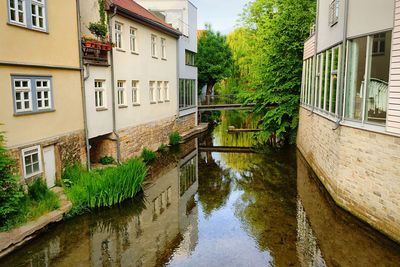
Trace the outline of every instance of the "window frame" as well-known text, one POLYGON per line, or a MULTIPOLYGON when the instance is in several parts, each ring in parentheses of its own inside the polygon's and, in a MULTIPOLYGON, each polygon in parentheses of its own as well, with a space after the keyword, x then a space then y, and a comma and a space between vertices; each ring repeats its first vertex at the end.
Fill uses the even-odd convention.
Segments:
POLYGON ((124 80, 117 80, 117 104, 119 108, 123 108, 127 107, 126 87, 126 81, 124 80), (122 83, 122 86, 120 86, 120 83, 122 83))
POLYGON ((11 74, 11 85, 13 97, 14 116, 33 114, 48 112, 52 112, 55 111, 54 98, 53 87, 53 83, 52 76, 38 75, 29 75, 11 74), (30 108, 21 110, 17 108, 17 92, 22 90, 16 89, 15 82, 18 81, 29 81, 29 86, 30 84, 29 90, 24 90, 29 92, 29 98, 30 108), (37 91, 36 81, 47 81, 50 87, 48 91, 49 93, 49 101, 50 107, 44 108, 38 108, 38 104, 37 91))
MULTIPOLYGON (((48 0, 22 0, 23 5, 23 18, 24 22, 22 23, 17 20, 11 20, 11 0, 7 0, 7 8, 8 24, 10 25, 17 26, 25 28, 36 31, 48 33, 48 0), (39 27, 38 25, 33 25, 33 12, 32 5, 42 7, 43 13, 42 11, 43 27, 39 27)), ((18 6, 18 0, 15 0, 15 2, 18 6)), ((16 7, 16 14, 18 13, 18 9, 16 7)), ((38 19, 38 14, 36 14, 36 18, 38 19)), ((19 19, 19 14, 18 17, 19 19)))
POLYGON ((156 91, 156 100, 158 103, 162 103, 163 101, 163 82, 161 81, 157 81, 156 86, 157 90, 156 91))
POLYGON ((94 80, 94 86, 95 92, 94 96, 95 100, 95 107, 97 111, 106 110, 107 108, 107 103, 106 98, 107 100, 106 93, 106 85, 105 87, 106 80, 102 79, 98 79, 94 80), (100 87, 96 87, 96 83, 101 83, 102 86, 100 87), (97 103, 99 103, 100 98, 102 101, 103 105, 97 105, 97 103), (98 94, 100 93, 102 94, 101 99, 98 94))
POLYGON ((329 6, 329 12, 328 16, 329 26, 332 27, 338 23, 340 14, 340 0, 332 0, 329 6))
MULTIPOLYGON (((35 145, 37 146, 34 146, 22 149, 21 151, 23 167, 23 171, 24 179, 28 179, 32 177, 36 176, 42 173, 43 173, 41 146, 39 145, 35 145), (38 158, 38 162, 37 162, 39 166, 39 170, 35 172, 28 174, 27 175, 26 169, 27 165, 26 164, 26 157, 29 156, 33 155, 34 153, 26 155, 26 152, 32 151, 33 150, 37 150, 38 158)), ((33 163, 30 164, 33 166, 33 163)))
POLYGON ((149 99, 151 104, 154 104, 158 102, 156 102, 155 87, 155 83, 157 82, 153 81, 149 81, 149 99))
POLYGON ((185 65, 189 66, 196 67, 195 62, 196 53, 192 51, 186 49, 185 52, 185 65))
POLYGON ((117 22, 119 21, 114 21, 114 38, 115 46, 117 50, 123 50, 123 23, 117 22), (119 26, 119 29, 117 29, 117 26, 119 26))
POLYGON ((169 102, 170 101, 170 97, 169 93, 170 95, 169 88, 169 81, 165 81, 163 82, 164 96, 164 100, 165 102, 169 102))
POLYGON ((163 60, 167 60, 167 42, 166 38, 161 37, 161 57, 163 60))
POLYGON ((180 111, 193 108, 196 107, 196 98, 195 100, 196 94, 196 80, 192 79, 179 79, 179 93, 178 102, 179 109, 180 111))
POLYGON ((151 34, 151 56, 154 58, 158 58, 157 47, 157 36, 153 34, 151 34))
POLYGON ((134 54, 138 54, 138 50, 137 43, 138 45, 137 38, 137 28, 131 26, 130 29, 130 51, 134 54))
POLYGON ((37 79, 35 80, 36 94, 36 98, 37 110, 41 111, 44 110, 52 109, 52 103, 51 99, 52 99, 51 85, 49 80, 47 79, 37 79), (42 100, 39 100, 38 93, 39 92, 48 92, 48 104, 50 104, 46 107, 39 107, 39 101, 45 101, 46 101, 46 97, 45 99, 44 96, 42 100), (47 82, 49 86, 45 87, 38 87, 37 82, 47 82))
POLYGON ((132 80, 131 84, 132 92, 132 102, 133 106, 139 106, 140 104, 140 97, 139 84, 139 80, 132 80), (136 94, 136 102, 134 98, 134 97, 136 94))

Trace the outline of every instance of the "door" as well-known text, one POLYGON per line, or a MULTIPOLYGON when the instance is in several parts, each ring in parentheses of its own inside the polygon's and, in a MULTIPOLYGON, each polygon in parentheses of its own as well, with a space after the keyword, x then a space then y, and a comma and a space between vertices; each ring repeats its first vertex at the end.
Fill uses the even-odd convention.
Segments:
POLYGON ((54 146, 48 146, 43 149, 45 173, 47 185, 50 189, 51 188, 55 186, 56 173, 55 158, 54 150, 54 146))

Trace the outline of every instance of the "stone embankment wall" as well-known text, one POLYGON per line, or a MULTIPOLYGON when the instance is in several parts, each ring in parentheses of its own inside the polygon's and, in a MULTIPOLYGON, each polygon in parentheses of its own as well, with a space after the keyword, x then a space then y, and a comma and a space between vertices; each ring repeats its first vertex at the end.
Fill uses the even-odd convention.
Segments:
POLYGON ((310 115, 306 109, 300 107, 300 122, 297 140, 297 146, 337 204, 368 223, 393 239, 400 242, 400 137, 372 132, 346 126, 342 126, 335 130, 335 123, 317 114, 310 115))

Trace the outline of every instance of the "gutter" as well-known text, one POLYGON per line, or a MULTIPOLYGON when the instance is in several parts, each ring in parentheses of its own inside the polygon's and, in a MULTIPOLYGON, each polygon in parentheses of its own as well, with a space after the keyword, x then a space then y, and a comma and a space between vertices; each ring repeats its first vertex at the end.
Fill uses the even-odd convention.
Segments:
MULTIPOLYGON (((114 60, 113 55, 115 50, 111 49, 110 54, 111 77, 112 101, 112 105, 113 129, 113 133, 116 137, 117 162, 120 163, 121 159, 120 158, 120 137, 117 132, 116 119, 116 115, 115 94, 115 75, 114 60)), ((112 35, 113 37, 112 30, 112 18, 116 15, 117 11, 117 6, 113 6, 113 12, 108 18, 108 22, 109 40, 111 44, 112 42, 112 35)))
POLYGON ((81 29, 80 6, 80 0, 76 0, 76 6, 78 35, 78 46, 79 50, 80 66, 81 88, 82 98, 82 103, 84 116, 84 129, 85 133, 86 153, 87 168, 89 171, 91 167, 90 164, 90 148, 88 136, 87 112, 86 101, 85 87, 84 82, 88 77, 86 79, 84 78, 83 59, 82 51, 81 46, 81 40, 82 36, 81 29))

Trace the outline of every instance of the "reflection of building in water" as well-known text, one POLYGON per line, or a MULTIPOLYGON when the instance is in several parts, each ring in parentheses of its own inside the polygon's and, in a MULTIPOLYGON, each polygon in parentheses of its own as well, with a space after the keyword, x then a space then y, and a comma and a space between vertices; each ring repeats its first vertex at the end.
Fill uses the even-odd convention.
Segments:
POLYGON ((164 265, 176 250, 182 256, 193 250, 198 238, 197 208, 194 199, 198 186, 197 142, 193 142, 191 146, 184 144, 181 148, 187 156, 179 161, 175 159, 169 164, 162 168, 159 175, 145 191, 146 208, 141 211, 136 206, 140 199, 135 199, 135 203, 128 202, 118 207, 75 218, 65 223, 60 225, 34 241, 22 250, 12 254, 5 262, 0 262, 0 266, 88 266, 155 266, 164 265), (179 190, 184 187, 184 191, 179 190))
POLYGON ((315 267, 326 266, 325 262, 322 256, 321 250, 318 246, 317 241, 313 233, 313 231, 307 219, 307 217, 300 199, 298 199, 297 204, 297 250, 298 256, 302 266, 315 267))

